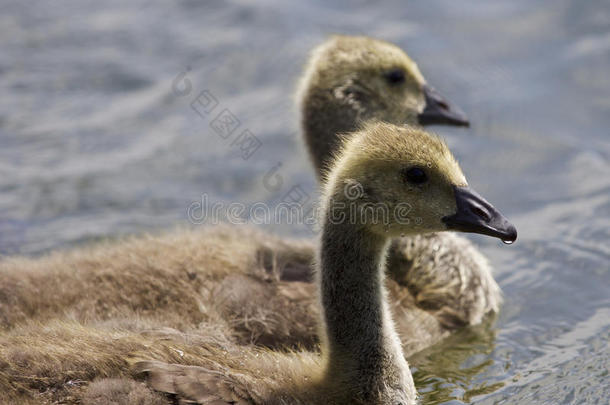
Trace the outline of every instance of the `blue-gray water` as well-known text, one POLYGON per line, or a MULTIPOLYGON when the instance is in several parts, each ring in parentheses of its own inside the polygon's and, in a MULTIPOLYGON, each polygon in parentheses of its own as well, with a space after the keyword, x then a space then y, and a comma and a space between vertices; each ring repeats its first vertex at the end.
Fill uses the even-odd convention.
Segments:
MULTIPOLYGON (((295 185, 315 198, 315 181, 301 145, 292 96, 295 82, 309 49, 331 33, 365 34, 396 42, 417 60, 427 80, 468 113, 473 124, 468 130, 439 127, 434 130, 447 138, 471 183, 517 225, 520 240, 510 247, 486 238, 474 237, 493 264, 506 301, 494 327, 470 330, 412 360, 419 390, 425 403, 532 404, 607 404, 609 396, 610 268, 610 5, 608 1, 546 0, 386 2, 361 1, 262 2, 178 1, 28 1, 4 0, 0 6, 0 253, 36 254, 104 237, 187 224, 187 207, 206 193, 211 201, 277 203, 295 185), (219 137, 209 126, 216 113, 227 108, 242 124, 233 136, 248 128, 263 144, 247 161, 241 157, 239 147, 219 137), (211 116, 200 116, 189 105, 205 89, 219 104, 211 116), (263 187, 263 177, 280 161, 281 187, 263 187), (183 80, 173 81, 183 72, 191 87, 183 80)), ((305 227, 277 226, 271 230, 294 235, 308 235, 305 227)))

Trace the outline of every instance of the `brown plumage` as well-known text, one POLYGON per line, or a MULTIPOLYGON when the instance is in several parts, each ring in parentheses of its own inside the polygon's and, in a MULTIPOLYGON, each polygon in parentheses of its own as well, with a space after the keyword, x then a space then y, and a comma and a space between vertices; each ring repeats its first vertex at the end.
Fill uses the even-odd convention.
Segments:
POLYGON ((187 330, 207 319, 217 319, 225 325, 229 334, 242 343, 298 345, 300 337, 311 348, 315 335, 315 315, 306 315, 312 302, 301 304, 305 300, 310 301, 313 290, 311 283, 288 283, 280 280, 282 271, 311 265, 313 243, 279 239, 248 227, 220 227, 197 230, 177 230, 163 235, 131 237, 120 241, 100 243, 68 252, 55 252, 37 259, 11 257, 0 260, 0 323, 5 330, 27 321, 45 322, 57 318, 67 318, 82 322, 137 317, 157 318, 158 325, 187 330), (296 312, 303 321, 293 325, 296 312))
MULTIPOLYGON (((179 230, 161 235, 132 237, 118 241, 102 243, 68 252, 55 252, 38 259, 13 257, 0 260, 0 296, 0 323, 6 330, 28 320, 44 322, 61 316, 82 322, 136 316, 153 317, 158 320, 158 326, 189 330, 208 317, 223 320, 228 332, 243 344, 252 343, 269 347, 314 347, 317 342, 315 324, 317 309, 314 297, 314 285, 310 282, 293 281, 295 274, 308 274, 313 253, 313 241, 281 239, 247 227, 218 227, 204 230, 179 230), (211 299, 216 305, 201 306, 201 301, 211 299)), ((472 303, 486 302, 475 295, 472 301, 464 301, 464 281, 454 272, 433 272, 435 263, 446 267, 454 262, 451 249, 459 248, 466 256, 470 250, 474 257, 478 252, 451 233, 394 239, 390 248, 395 250, 397 243, 405 255, 389 255, 389 266, 412 269, 408 276, 386 280, 398 330, 403 339, 405 351, 408 355, 422 349, 451 329, 464 325, 463 316, 472 310, 472 303), (425 262, 420 259, 422 244, 428 248, 425 262), (418 245, 410 241, 424 241, 418 245)), ((486 285, 481 284, 468 291, 485 291, 486 285)))

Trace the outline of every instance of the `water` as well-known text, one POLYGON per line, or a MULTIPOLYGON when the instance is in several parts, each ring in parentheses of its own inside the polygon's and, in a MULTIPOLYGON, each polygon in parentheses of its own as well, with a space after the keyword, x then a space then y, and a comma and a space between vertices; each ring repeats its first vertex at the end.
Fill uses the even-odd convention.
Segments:
MULTIPOLYGON (((473 124, 471 129, 434 128, 449 141, 472 185, 518 226, 519 240, 510 247, 489 238, 473 237, 492 262, 507 302, 493 325, 468 329, 411 360, 423 402, 438 404, 607 404, 609 399, 610 261, 610 5, 607 1, 528 0, 399 2, 341 1, 286 4, 277 0, 259 2, 177 1, 168 3, 76 0, 55 2, 3 0, 0 11, 0 253, 36 254, 105 237, 187 224, 187 209, 205 194, 210 201, 279 202, 291 191, 315 199, 315 181, 299 138, 291 91, 309 49, 330 33, 362 33, 387 39, 409 50, 430 83, 467 112, 473 124), (228 109, 241 123, 238 133, 247 128, 263 142, 259 150, 245 161, 238 146, 218 136, 209 125, 215 115, 199 115, 190 105, 195 98, 228 109)), ((307 236, 308 227, 274 226, 272 231, 307 236)))

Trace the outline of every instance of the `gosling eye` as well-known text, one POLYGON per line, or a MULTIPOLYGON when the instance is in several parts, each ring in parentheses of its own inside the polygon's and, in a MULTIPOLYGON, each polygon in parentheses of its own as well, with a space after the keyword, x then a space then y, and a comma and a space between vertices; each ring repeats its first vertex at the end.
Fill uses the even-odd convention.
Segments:
POLYGON ((396 85, 404 82, 405 80, 405 74, 404 70, 397 68, 398 69, 393 69, 384 73, 384 77, 387 82, 392 85, 396 85))
POLYGON ((404 179, 408 182, 414 184, 419 185, 427 182, 428 178, 426 173, 423 168, 417 167, 413 167, 405 170, 403 174, 404 179))

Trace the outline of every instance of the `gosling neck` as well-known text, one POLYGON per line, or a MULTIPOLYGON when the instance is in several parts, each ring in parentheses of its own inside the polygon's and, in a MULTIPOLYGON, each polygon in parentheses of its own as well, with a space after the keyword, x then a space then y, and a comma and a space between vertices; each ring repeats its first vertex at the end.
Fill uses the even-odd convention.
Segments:
POLYGON ((350 132, 358 129, 358 124, 364 117, 364 111, 357 109, 352 106, 338 103, 331 91, 325 92, 310 90, 304 100, 301 110, 301 125, 310 157, 315 166, 318 180, 332 159, 332 153, 338 149, 340 140, 337 134, 350 132))
POLYGON ((384 265, 388 239, 374 234, 357 224, 350 224, 349 218, 341 223, 334 223, 327 218, 322 232, 320 256, 318 260, 320 268, 317 274, 321 297, 324 326, 322 337, 324 354, 327 361, 326 378, 359 390, 365 403, 377 403, 384 398, 399 399, 411 404, 415 391, 411 375, 403 355, 399 339, 394 328, 387 302, 384 284, 384 265))

